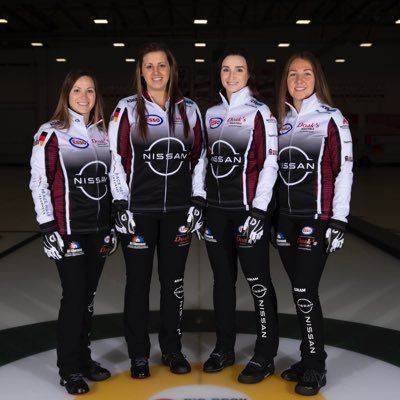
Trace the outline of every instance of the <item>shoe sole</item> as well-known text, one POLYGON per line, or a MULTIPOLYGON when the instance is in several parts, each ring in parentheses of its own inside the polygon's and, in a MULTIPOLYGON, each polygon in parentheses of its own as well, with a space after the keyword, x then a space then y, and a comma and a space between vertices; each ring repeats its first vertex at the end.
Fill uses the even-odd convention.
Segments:
POLYGON ((169 364, 169 363, 162 361, 162 365, 166 366, 170 368, 170 372, 175 374, 180 375, 186 374, 191 372, 191 368, 190 368, 186 370, 177 371, 172 370, 170 365, 169 364))
POLYGON ((217 369, 209 370, 205 370, 203 367, 203 372, 208 373, 214 373, 222 371, 223 369, 229 366, 231 366, 235 363, 234 359, 233 361, 229 361, 229 362, 224 364, 221 368, 217 369))
POLYGON ((90 391, 89 387, 87 391, 79 392, 73 392, 67 389, 69 388, 66 387, 66 383, 62 380, 60 380, 60 384, 61 386, 66 388, 67 392, 72 395, 80 395, 88 393, 90 391))
POLYGON ((320 389, 326 385, 326 381, 322 383, 322 385, 317 388, 310 389, 303 387, 295 387, 295 392, 298 394, 305 396, 313 396, 319 393, 320 389))
POLYGON ((272 375, 273 375, 274 372, 270 372, 268 373, 262 377, 257 378, 249 377, 246 376, 241 374, 238 376, 238 380, 240 383, 247 384, 251 384, 258 383, 262 381, 272 375))

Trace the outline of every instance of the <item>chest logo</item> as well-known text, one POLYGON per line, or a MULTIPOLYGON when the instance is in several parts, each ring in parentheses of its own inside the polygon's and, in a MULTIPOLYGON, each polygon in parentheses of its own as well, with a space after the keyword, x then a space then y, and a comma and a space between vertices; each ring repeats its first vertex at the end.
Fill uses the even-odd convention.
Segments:
POLYGON ((155 126, 159 125, 163 123, 163 118, 159 116, 154 114, 150 114, 150 115, 145 116, 145 118, 147 125, 154 126, 155 126))
POLYGON ((78 188, 89 198, 97 201, 101 199, 106 195, 108 191, 108 187, 107 183, 108 179, 108 170, 107 166, 104 162, 100 161, 92 161, 83 166, 79 172, 74 176, 73 181, 74 185, 78 188))
POLYGON ((69 141, 71 145, 77 148, 83 149, 88 147, 89 145, 89 144, 86 140, 79 138, 70 138, 69 141))
POLYGON ((291 129, 292 131, 293 126, 289 123, 287 123, 283 125, 279 128, 279 134, 282 135, 287 134, 291 129))
POLYGON ((209 118, 209 125, 210 129, 215 129, 219 127, 222 124, 223 120, 223 119, 219 117, 209 118))
POLYGON ((243 161, 243 156, 239 153, 237 153, 235 149, 231 144, 223 140, 219 140, 214 142, 211 148, 211 155, 210 159, 211 163, 211 169, 213 176, 217 179, 224 178, 228 176, 237 168, 242 165, 243 161))
POLYGON ((176 138, 171 137, 163 138, 157 140, 148 147, 143 153, 143 160, 155 174, 162 176, 169 176, 177 173, 188 156, 188 153, 183 142, 176 138))

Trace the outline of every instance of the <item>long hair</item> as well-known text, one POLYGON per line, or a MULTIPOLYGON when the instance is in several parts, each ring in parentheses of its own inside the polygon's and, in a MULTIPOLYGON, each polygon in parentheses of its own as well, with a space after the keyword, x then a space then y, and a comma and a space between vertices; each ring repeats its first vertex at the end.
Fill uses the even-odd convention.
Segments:
POLYGON ((283 123, 283 121, 287 111, 287 107, 286 102, 292 104, 292 99, 289 93, 287 83, 287 79, 290 66, 295 59, 302 59, 307 61, 311 64, 315 79, 315 88, 314 88, 316 95, 320 101, 332 107, 333 103, 328 84, 321 65, 319 61, 314 54, 306 51, 302 51, 294 54, 287 60, 282 73, 277 104, 277 114, 279 123, 283 123))
POLYGON ((178 109, 183 122, 184 136, 188 138, 189 130, 189 122, 186 113, 185 101, 180 101, 184 98, 178 84, 178 68, 176 60, 172 53, 165 44, 161 43, 153 42, 145 45, 139 52, 137 58, 134 83, 134 88, 137 95, 137 99, 136 116, 139 133, 143 140, 147 139, 146 107, 143 93, 147 90, 147 86, 142 74, 142 69, 143 59, 146 54, 153 52, 164 52, 167 58, 170 68, 170 75, 166 90, 167 92, 167 98, 169 98, 169 107, 167 111, 170 125, 173 133, 175 129, 175 105, 179 100, 178 109))
POLYGON ((100 127, 104 134, 107 132, 105 127, 103 107, 103 101, 97 80, 93 74, 88 71, 80 69, 68 73, 63 82, 57 106, 51 119, 57 122, 57 126, 61 129, 69 129, 71 124, 69 110, 68 112, 69 104, 69 95, 74 85, 78 79, 84 76, 90 77, 93 81, 96 95, 95 104, 91 111, 89 120, 93 123, 97 123, 101 121, 100 127))
MULTIPOLYGON (((258 99, 262 99, 256 85, 256 79, 254 71, 254 64, 253 59, 249 56, 245 50, 241 48, 237 48, 233 47, 234 48, 229 48, 225 50, 219 59, 218 64, 218 75, 220 73, 224 59, 229 56, 240 56, 244 58, 246 62, 248 71, 249 77, 247 84, 253 96, 258 99)), ((226 96, 226 90, 221 86, 221 92, 226 96)), ((221 83, 220 79, 219 80, 221 83)))

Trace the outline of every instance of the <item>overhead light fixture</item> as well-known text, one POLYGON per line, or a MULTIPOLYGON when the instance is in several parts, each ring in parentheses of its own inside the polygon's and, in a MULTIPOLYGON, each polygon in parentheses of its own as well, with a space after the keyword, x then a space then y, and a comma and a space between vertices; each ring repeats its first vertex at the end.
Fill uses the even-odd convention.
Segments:
POLYGON ((4 24, 8 23, 8 20, 3 18, 0 18, 0 23, 2 24, 4 24))
POLYGON ((196 61, 194 62, 199 63, 204 63, 205 61, 205 59, 198 58, 194 60, 196 61))
POLYGON ((335 59, 335 63, 345 63, 346 60, 342 58, 337 58, 339 59, 335 59))
POLYGON ((372 47, 372 43, 366 42, 364 43, 360 43, 360 45, 358 46, 363 47, 372 47))
POLYGON ((30 43, 32 47, 42 47, 45 45, 41 42, 32 42, 30 43))
POLYGON ((296 21, 296 24, 305 25, 310 24, 311 22, 311 20, 305 19, 300 19, 296 21))
POLYGON ((195 43, 194 46, 197 47, 206 47, 206 43, 202 43, 198 42, 199 43, 195 43))
POLYGON ((114 45, 112 46, 117 47, 125 47, 125 43, 120 42, 116 42, 112 44, 114 45))
POLYGON ((108 20, 106 19, 95 19, 93 20, 95 24, 108 24, 108 20))
POLYGON ((395 21, 395 24, 400 24, 400 19, 399 19, 395 21))
POLYGON ((271 58, 267 58, 265 61, 268 63, 275 63, 276 61, 276 59, 271 58))
POLYGON ((193 23, 196 24, 207 24, 208 22, 208 20, 206 19, 194 19, 193 23))
POLYGON ((136 61, 135 58, 125 58, 125 62, 127 62, 132 63, 136 61))
POLYGON ((284 48, 285 47, 289 47, 290 45, 290 43, 280 43, 279 42, 278 47, 284 48))
POLYGON ((65 58, 56 58, 56 62, 65 62, 68 60, 65 58))

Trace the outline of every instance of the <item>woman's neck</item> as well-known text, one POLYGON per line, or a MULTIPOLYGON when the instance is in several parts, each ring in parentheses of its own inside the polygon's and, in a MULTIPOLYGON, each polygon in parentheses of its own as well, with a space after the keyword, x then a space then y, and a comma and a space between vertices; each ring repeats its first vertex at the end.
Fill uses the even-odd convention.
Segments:
POLYGON ((158 105, 165 110, 165 108, 167 100, 167 93, 164 91, 151 91, 149 93, 151 97, 157 105, 158 105))

